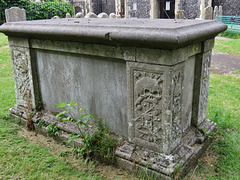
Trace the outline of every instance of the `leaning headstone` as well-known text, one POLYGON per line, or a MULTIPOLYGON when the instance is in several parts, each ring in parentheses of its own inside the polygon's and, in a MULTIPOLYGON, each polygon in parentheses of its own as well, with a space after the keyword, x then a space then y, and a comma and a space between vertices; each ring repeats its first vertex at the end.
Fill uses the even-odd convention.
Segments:
POLYGON ((66 13, 66 18, 71 18, 71 17, 70 13, 66 13))
POLYGON ((75 16, 75 18, 84 18, 84 14, 80 12, 78 12, 75 16))
POLYGON ((57 16, 55 16, 50 19, 59 19, 59 16, 55 15, 57 16))
POLYGON ((176 19, 184 19, 184 15, 183 10, 178 10, 176 15, 176 19))
POLYGON ((98 18, 98 17, 95 13, 89 12, 90 13, 86 14, 85 18, 98 18))
POLYGON ((109 18, 117 18, 116 14, 114 13, 110 13, 109 16, 109 18))
POLYGON ((108 18, 109 16, 105 13, 103 12, 99 14, 98 17, 99 18, 108 18))
POLYGON ((213 11, 212 7, 208 6, 208 7, 204 9, 204 19, 207 20, 212 20, 213 18, 213 11))
POLYGON ((7 22, 11 22, 22 21, 26 21, 26 13, 24 9, 20 9, 19 7, 11 7, 10 9, 6 9, 5 12, 6 23, 7 22))

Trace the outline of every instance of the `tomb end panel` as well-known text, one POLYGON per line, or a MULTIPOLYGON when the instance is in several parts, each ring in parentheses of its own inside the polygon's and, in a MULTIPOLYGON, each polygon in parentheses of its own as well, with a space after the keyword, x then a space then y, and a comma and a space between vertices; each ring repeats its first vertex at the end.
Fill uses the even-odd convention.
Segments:
POLYGON ((13 76, 15 84, 15 93, 17 106, 21 106, 26 107, 31 106, 29 107, 35 109, 36 107, 35 97, 33 83, 32 70, 30 49, 29 48, 16 46, 10 45, 10 50, 12 62, 13 72, 13 76))
POLYGON ((142 147, 144 147, 157 152, 168 154, 179 145, 182 134, 182 120, 181 116, 182 100, 183 67, 183 64, 174 66, 175 67, 167 66, 153 65, 142 63, 127 62, 128 100, 128 112, 129 140, 142 147))

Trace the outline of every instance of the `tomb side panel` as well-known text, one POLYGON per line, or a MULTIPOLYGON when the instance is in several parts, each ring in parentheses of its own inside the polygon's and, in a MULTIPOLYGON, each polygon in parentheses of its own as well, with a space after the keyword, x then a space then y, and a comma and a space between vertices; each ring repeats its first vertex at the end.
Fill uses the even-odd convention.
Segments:
MULTIPOLYGON (((35 50, 40 89, 44 108, 51 111, 60 112, 56 105, 62 102, 69 102, 75 98, 77 103, 81 103, 89 110, 95 114, 101 119, 106 121, 106 124, 109 130, 127 138, 127 98, 126 75, 126 64, 124 60, 105 58, 94 56, 88 56, 84 55, 41 50, 35 50)), ((79 117, 79 113, 78 109, 73 111, 74 116, 79 117)))

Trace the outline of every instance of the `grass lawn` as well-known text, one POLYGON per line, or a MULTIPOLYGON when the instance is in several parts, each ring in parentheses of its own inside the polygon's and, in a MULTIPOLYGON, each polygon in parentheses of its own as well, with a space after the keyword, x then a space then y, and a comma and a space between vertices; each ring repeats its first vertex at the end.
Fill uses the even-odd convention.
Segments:
POLYGON ((216 52, 220 52, 226 54, 240 55, 240 39, 233 40, 227 41, 223 40, 215 39, 215 45, 213 51, 216 52))
POLYGON ((72 165, 66 157, 61 157, 57 154, 52 154, 50 150, 47 148, 38 144, 32 144, 22 137, 18 137, 18 132, 19 128, 14 121, 10 120, 0 120, 0 160, 1 158, 0 167, 0 179, 82 179, 80 178, 89 179, 103 179, 98 175, 93 173, 85 168, 81 168, 83 164, 72 165))
POLYGON ((223 180, 227 179, 231 180, 240 179, 240 113, 240 78, 233 77, 229 76, 219 75, 211 75, 210 78, 209 96, 208 105, 208 110, 207 117, 212 120, 218 124, 218 128, 217 133, 211 146, 209 150, 201 160, 198 165, 196 173, 194 177, 206 179, 214 179, 223 180))
MULTIPOLYGON (((3 34, 0 34, 0 170, 0 179, 135 179, 136 177, 124 171, 119 170, 106 166, 96 167, 92 164, 84 164, 82 160, 77 159, 70 153, 70 149, 54 142, 49 138, 42 137, 42 141, 37 141, 34 133, 30 134, 16 124, 16 120, 12 120, 7 117, 8 112, 7 110, 15 104, 14 89, 14 84, 12 76, 11 62, 7 39, 3 34)), ((208 108, 207 117, 218 124, 218 130, 214 138, 213 143, 205 155, 199 161, 198 166, 187 175, 186 179, 230 179, 240 179, 240 88, 240 78, 221 75, 211 75, 210 80, 208 108)), ((235 54, 240 52, 239 40, 231 44, 231 41, 227 41, 232 48, 231 52, 235 54)), ((225 44, 225 42, 220 43, 216 40, 217 45, 215 51, 223 49, 221 43, 225 44)), ((37 135, 39 139, 42 136, 37 135)))
POLYGON ((8 45, 7 37, 0 33, 0 116, 2 116, 8 112, 9 107, 10 107, 15 104, 15 100, 14 83, 12 75, 12 71, 11 62, 10 53, 8 45))

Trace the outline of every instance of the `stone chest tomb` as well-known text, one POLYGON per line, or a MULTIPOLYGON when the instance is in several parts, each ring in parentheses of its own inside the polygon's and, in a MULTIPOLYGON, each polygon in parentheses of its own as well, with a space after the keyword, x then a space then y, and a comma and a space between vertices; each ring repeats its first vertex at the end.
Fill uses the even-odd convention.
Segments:
POLYGON ((0 31, 8 35, 12 59, 14 75, 17 104, 12 110, 13 115, 25 117, 21 111, 30 101, 32 108, 39 112, 44 109, 53 112, 59 111, 56 104, 74 99, 82 103, 91 111, 101 118, 106 120, 106 124, 109 130, 127 139, 125 143, 116 150, 117 164, 121 167, 126 168, 132 171, 138 171, 148 166, 148 173, 152 173, 158 178, 169 179, 175 175, 180 165, 183 173, 194 164, 208 145, 210 141, 204 133, 215 131, 216 124, 206 118, 209 77, 209 68, 211 60, 211 53, 214 43, 214 38, 217 34, 226 29, 225 25, 215 21, 173 20, 113 19, 85 19, 65 19, 47 20, 6 23, 0 27, 0 31))

